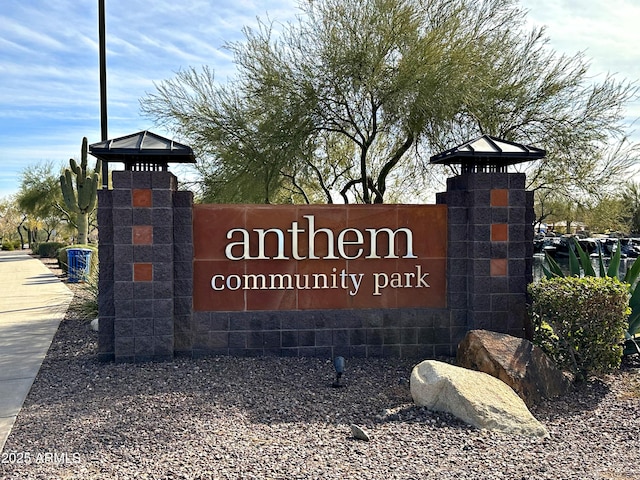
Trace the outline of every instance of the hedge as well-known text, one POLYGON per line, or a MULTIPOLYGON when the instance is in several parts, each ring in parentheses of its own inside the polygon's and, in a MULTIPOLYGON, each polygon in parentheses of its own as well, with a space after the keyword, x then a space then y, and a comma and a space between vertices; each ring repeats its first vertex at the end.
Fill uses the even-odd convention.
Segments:
POLYGON ((67 245, 66 243, 54 242, 44 242, 36 245, 34 249, 33 248, 33 253, 38 255, 44 258, 57 258, 58 250, 63 247, 67 245))
POLYGON ((622 358, 622 344, 630 310, 628 304, 629 298, 628 285, 612 277, 557 277, 549 279, 544 279, 528 286, 532 301, 530 311, 534 325, 534 341, 543 348, 560 367, 568 370, 574 374, 576 381, 582 381, 592 374, 605 373, 619 366, 622 358))
POLYGON ((70 249, 81 248, 93 250, 92 251, 90 262, 90 272, 94 271, 98 263, 98 249, 95 245, 91 244, 77 244, 75 245, 69 245, 59 249, 57 257, 60 268, 66 273, 68 273, 68 250, 70 249))

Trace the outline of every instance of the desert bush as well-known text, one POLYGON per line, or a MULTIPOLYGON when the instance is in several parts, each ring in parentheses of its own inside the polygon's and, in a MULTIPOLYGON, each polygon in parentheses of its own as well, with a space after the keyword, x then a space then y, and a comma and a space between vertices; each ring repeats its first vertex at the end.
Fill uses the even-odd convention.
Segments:
POLYGON ((66 273, 68 273, 68 250, 74 248, 83 248, 92 250, 90 262, 91 264, 90 269, 90 273, 97 269, 98 261, 98 249, 95 245, 85 244, 78 244, 74 245, 70 245, 59 249, 57 257, 60 268, 66 273))
MULTIPOLYGON (((628 319, 628 326, 625 332, 625 345, 623 351, 623 355, 640 354, 640 343, 638 339, 640 331, 640 262, 637 258, 631 267, 627 269, 623 281, 628 285, 630 296, 629 302, 630 312, 628 319)), ((584 252, 577 239, 573 238, 573 248, 569 248, 569 276, 597 276, 595 270, 592 265, 590 256, 584 252)), ((602 250, 598 251, 598 267, 600 277, 614 277, 619 278, 619 271, 622 249, 619 240, 614 255, 610 260, 608 268, 605 268, 605 263, 602 254, 602 250)), ((543 267, 546 278, 561 277, 566 276, 562 269, 552 257, 546 254, 546 258, 549 268, 543 267)))
POLYGON ((621 361, 628 315, 630 311, 628 285, 613 277, 553 277, 529 285, 531 300, 530 312, 534 327, 534 341, 556 362, 558 366, 571 372, 577 381, 583 381, 593 374, 604 373, 618 367, 621 361))
POLYGON ((90 321, 98 317, 98 282, 99 274, 97 265, 94 265, 85 281, 81 284, 81 293, 76 295, 76 300, 70 308, 78 315, 78 317, 84 320, 90 321))
POLYGON ((33 248, 33 253, 38 255, 44 258, 57 258, 58 250, 66 245, 65 243, 55 242, 44 242, 36 245, 34 249, 33 248))

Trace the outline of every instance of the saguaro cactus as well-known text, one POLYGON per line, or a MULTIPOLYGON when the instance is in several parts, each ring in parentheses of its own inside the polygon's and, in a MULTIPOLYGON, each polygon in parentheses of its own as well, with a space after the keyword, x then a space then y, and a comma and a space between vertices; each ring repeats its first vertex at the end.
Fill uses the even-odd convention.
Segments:
POLYGON ((95 209, 97 194, 97 188, 99 184, 100 170, 101 163, 98 159, 93 173, 87 171, 87 162, 88 142, 85 136, 82 141, 81 156, 81 162, 79 166, 73 158, 70 161, 70 168, 66 168, 63 175, 60 178, 60 182, 64 200, 67 207, 70 211, 77 214, 77 222, 78 234, 77 243, 82 244, 87 244, 88 228, 88 216, 95 209), (75 175, 75 190, 73 179, 72 175, 75 175))

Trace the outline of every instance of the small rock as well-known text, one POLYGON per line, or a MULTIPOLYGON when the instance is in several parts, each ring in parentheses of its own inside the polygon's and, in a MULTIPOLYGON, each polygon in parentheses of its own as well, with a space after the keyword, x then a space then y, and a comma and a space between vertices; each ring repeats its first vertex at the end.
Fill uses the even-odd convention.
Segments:
POLYGON ((365 431, 360 427, 354 424, 351 425, 351 430, 353 438, 360 440, 366 441, 370 441, 370 438, 367 432, 365 431))
POLYGON ((98 330, 99 332, 99 318, 96 318, 92 320, 90 325, 92 330, 97 332, 98 330))
POLYGON ((393 421, 398 421, 400 418, 399 414, 395 411, 391 409, 384 409, 382 413, 377 417, 381 420, 390 422, 393 421))

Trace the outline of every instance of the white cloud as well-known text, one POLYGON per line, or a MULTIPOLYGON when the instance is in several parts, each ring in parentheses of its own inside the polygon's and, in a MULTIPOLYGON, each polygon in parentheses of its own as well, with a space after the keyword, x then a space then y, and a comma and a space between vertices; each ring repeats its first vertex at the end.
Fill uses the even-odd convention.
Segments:
MULTIPOLYGON (((545 26, 551 47, 558 52, 570 55, 583 51, 590 64, 589 73, 597 81, 602 81, 607 75, 611 75, 619 81, 628 81, 640 86, 640 29, 636 26, 640 15, 640 2, 634 0, 521 0, 522 6, 529 10, 527 17, 531 25, 545 26)), ((637 120, 640 116, 640 98, 629 104, 625 111, 625 122, 630 125, 630 132, 635 142, 640 142, 640 132, 637 132, 637 120)))
POLYGON ((582 1, 532 0, 521 0, 522 5, 529 10, 528 19, 535 25, 545 25, 552 45, 555 49, 568 54, 584 51, 587 57, 592 58, 592 71, 599 73, 617 73, 630 76, 630 80, 640 79, 640 52, 638 48, 640 41, 640 31, 637 27, 637 22, 640 17, 640 4, 634 0, 591 0, 587 2, 582 1))
POLYGON ((33 49, 60 50, 66 49, 64 43, 53 37, 44 33, 36 28, 32 28, 11 19, 5 16, 0 16, 0 22, 3 26, 2 30, 3 38, 9 37, 13 43, 20 45, 29 44, 33 49))
MULTIPOLYGON (((91 142, 100 140, 97 2, 72 0, 0 0, 0 162, 0 197, 5 195, 3 189, 16 187, 17 171, 29 164, 44 160, 65 160, 78 154, 82 136, 87 136, 91 142)), ((154 90, 154 83, 174 77, 179 69, 209 65, 222 83, 236 72, 230 52, 223 48, 226 43, 241 40, 243 26, 257 27, 257 17, 282 23, 294 19, 297 12, 297 0, 110 0, 106 2, 107 66, 109 136, 113 138, 151 127, 148 120, 139 116, 139 99, 154 90)), ((547 24, 552 48, 570 54, 583 50, 593 59, 591 71, 595 74, 618 73, 621 78, 640 79, 640 34, 635 24, 640 17, 640 1, 630 0, 521 0, 533 23, 547 24)), ((628 113, 630 121, 640 116, 640 101, 630 106, 628 113)))

